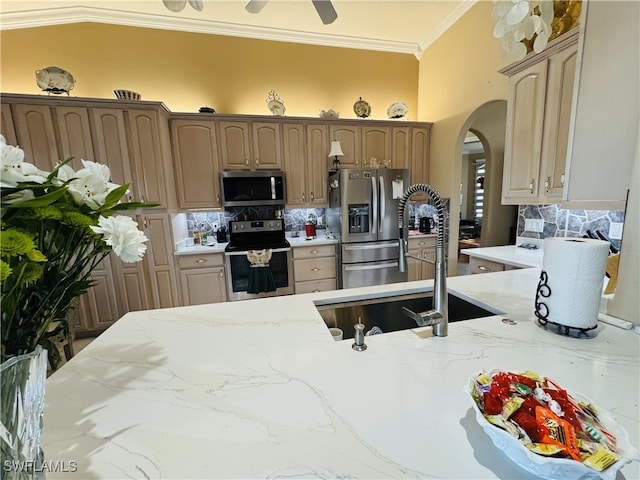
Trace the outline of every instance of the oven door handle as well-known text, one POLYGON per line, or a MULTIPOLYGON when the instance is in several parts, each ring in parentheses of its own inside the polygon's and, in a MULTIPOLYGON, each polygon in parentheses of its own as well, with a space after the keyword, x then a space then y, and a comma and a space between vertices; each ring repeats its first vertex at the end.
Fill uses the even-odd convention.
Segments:
POLYGON ((398 261, 394 261, 390 263, 386 263, 382 264, 378 263, 362 265, 343 265, 344 270, 347 271, 370 270, 374 270, 390 268, 394 268, 398 266, 398 261))
MULTIPOLYGON (((223 253, 228 256, 239 256, 241 255, 246 256, 249 250, 243 250, 245 251, 225 252, 223 253)), ((275 253, 288 252, 292 249, 289 247, 285 247, 287 248, 283 248, 271 249, 272 253, 275 253)), ((257 250, 261 250, 263 249, 259 249, 257 250)))

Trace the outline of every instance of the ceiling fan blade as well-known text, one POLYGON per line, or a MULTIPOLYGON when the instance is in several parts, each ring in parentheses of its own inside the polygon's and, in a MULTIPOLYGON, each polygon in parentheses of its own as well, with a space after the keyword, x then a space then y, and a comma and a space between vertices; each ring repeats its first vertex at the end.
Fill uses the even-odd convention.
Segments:
POLYGON ((331 3, 331 0, 311 0, 316 10, 322 21, 325 25, 333 23, 337 18, 337 13, 331 3))
POLYGON ((265 7, 268 2, 268 0, 250 0, 250 2, 245 6, 245 10, 250 13, 258 13, 265 7))

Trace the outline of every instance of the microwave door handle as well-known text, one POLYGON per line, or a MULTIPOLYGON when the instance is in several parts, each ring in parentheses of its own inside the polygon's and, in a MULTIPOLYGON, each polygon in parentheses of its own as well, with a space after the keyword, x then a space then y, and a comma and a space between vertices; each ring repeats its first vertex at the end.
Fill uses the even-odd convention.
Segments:
POLYGON ((375 234, 377 232, 378 214, 378 195, 375 175, 371 177, 372 191, 372 203, 371 207, 372 213, 371 232, 375 234))
POLYGON ((271 198, 272 200, 276 200, 275 178, 274 176, 273 176, 270 177, 271 191, 271 198))
POLYGON ((380 202, 379 200, 380 211, 379 232, 382 234, 384 221, 386 213, 386 198, 384 181, 384 177, 379 177, 380 195, 380 202))

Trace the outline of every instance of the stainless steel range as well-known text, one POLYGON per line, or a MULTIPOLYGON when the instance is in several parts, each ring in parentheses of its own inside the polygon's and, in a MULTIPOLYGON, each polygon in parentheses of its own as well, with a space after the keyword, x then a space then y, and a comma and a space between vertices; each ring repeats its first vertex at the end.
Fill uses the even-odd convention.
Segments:
POLYGON ((279 295, 293 294, 291 246, 285 237, 284 224, 282 219, 272 219, 270 220, 242 221, 232 221, 229 225, 229 243, 225 250, 225 259, 227 274, 227 282, 228 298, 232 301, 279 295), (268 263, 275 285, 275 290, 261 293, 248 293, 250 276, 252 267, 247 255, 249 251, 259 251, 270 248, 272 255, 268 263))

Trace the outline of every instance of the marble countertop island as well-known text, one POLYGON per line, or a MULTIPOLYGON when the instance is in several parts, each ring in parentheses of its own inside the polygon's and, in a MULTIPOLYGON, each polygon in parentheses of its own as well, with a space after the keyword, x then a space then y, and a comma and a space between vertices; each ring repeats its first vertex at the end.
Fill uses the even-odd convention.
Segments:
MULTIPOLYGON (((48 478, 92 479, 149 478, 370 478, 514 479, 533 478, 495 447, 476 421, 470 401, 462 389, 471 375, 482 369, 534 370, 551 377, 569 390, 588 395, 597 406, 608 410, 627 430, 636 448, 640 437, 640 335, 601 323, 589 338, 566 337, 536 325, 532 306, 539 272, 537 268, 450 278, 447 287, 500 309, 506 314, 449 324, 448 337, 431 337, 429 327, 366 337, 367 351, 357 352, 351 348, 352 340, 334 342, 312 301, 420 291, 432 286, 432 281, 416 282, 255 300, 128 313, 47 380, 43 446, 47 461, 78 462, 76 473, 48 473, 48 478), (501 321, 508 316, 515 325, 501 321)), ((640 479, 640 463, 627 464, 617 478, 640 479)))
POLYGON ((543 254, 542 248, 531 250, 513 245, 502 246, 461 249, 460 253, 470 256, 511 265, 522 268, 536 267, 542 268, 543 254))

